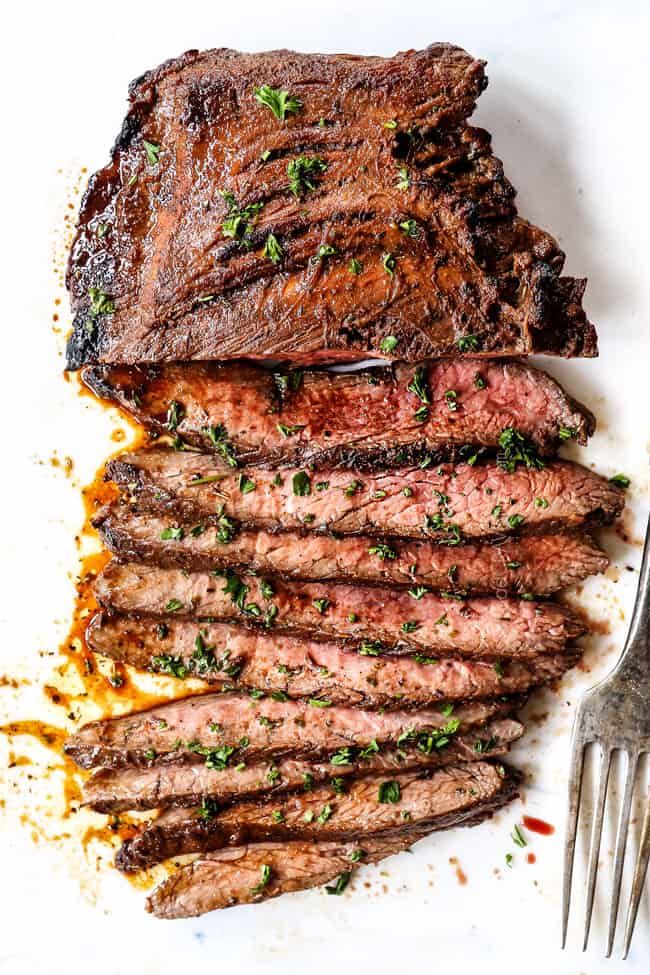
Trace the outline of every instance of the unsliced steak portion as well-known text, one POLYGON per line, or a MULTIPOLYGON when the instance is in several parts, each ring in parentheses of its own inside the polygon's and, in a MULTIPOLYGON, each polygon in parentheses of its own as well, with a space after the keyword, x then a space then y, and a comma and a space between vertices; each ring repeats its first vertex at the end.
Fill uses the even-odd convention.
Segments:
POLYGON ((611 521, 624 507, 623 490, 582 466, 557 460, 538 470, 519 466, 511 474, 494 463, 410 467, 355 476, 350 472, 330 468, 317 473, 291 468, 279 473, 258 467, 239 472, 230 470, 218 457, 157 447, 124 454, 108 463, 106 475, 148 509, 167 513, 172 523, 178 518, 203 525, 205 518, 219 514, 242 527, 275 530, 328 531, 345 534, 361 533, 420 538, 426 537, 454 547, 464 539, 499 537, 514 530, 534 533, 556 528, 611 521))
MULTIPOLYGON (((174 919, 195 917, 217 909, 261 901, 287 893, 319 886, 334 880, 334 885, 345 886, 352 872, 365 864, 371 864, 409 848, 426 834, 408 831, 396 836, 363 840, 363 849, 357 841, 344 843, 296 841, 253 844, 241 847, 228 847, 197 859, 172 873, 147 898, 146 909, 160 919, 174 919)), ((474 821, 464 821, 464 825, 473 825, 474 821)))
POLYGON ((384 747, 361 757, 354 749, 342 749, 328 760, 322 762, 286 757, 276 763, 269 761, 219 769, 196 763, 155 764, 144 768, 99 769, 83 783, 84 802, 99 812, 114 813, 123 811, 197 806, 207 799, 206 809, 226 805, 238 799, 260 795, 269 795, 307 787, 325 780, 375 772, 391 772, 475 761, 504 755, 523 732, 522 723, 510 718, 500 718, 461 734, 450 735, 446 744, 427 752, 417 749, 384 747))
POLYGON ((100 366, 84 369, 83 380, 98 395, 117 404, 158 434, 170 433, 205 450, 216 449, 210 431, 221 427, 227 432, 237 463, 306 464, 376 467, 428 453, 448 455, 450 448, 471 444, 496 447, 504 428, 516 428, 544 453, 552 452, 567 431, 583 444, 596 427, 593 415, 567 395, 549 375, 523 363, 505 360, 447 359, 422 364, 339 374, 324 371, 274 372, 250 365, 209 363, 171 363, 158 366, 100 366), (449 409, 449 390, 455 391, 454 409, 449 409))
POLYGON ((433 594, 418 586, 406 591, 342 584, 335 586, 315 583, 269 582, 255 576, 216 576, 210 573, 192 573, 136 563, 123 564, 112 559, 97 578, 93 589, 101 606, 122 613, 159 617, 190 618, 200 622, 235 620, 281 633, 309 634, 319 640, 338 640, 366 654, 420 652, 440 654, 466 654, 476 657, 527 656, 563 650, 567 642, 585 632, 585 626, 568 606, 528 599, 484 597, 464 599, 457 593, 433 594))
POLYGON ((381 559, 368 555, 375 542, 367 534, 335 537, 330 534, 244 530, 233 534, 226 544, 218 518, 209 519, 205 525, 175 522, 170 533, 170 517, 138 509, 129 504, 113 504, 92 520, 106 547, 121 558, 188 570, 252 571, 267 577, 281 577, 303 581, 359 581, 372 584, 380 583, 409 589, 420 584, 436 590, 448 590, 451 585, 468 592, 532 592, 544 596, 607 569, 608 557, 590 536, 577 532, 562 532, 557 534, 504 536, 489 543, 463 543, 457 546, 443 546, 431 540, 391 539, 390 547, 394 557, 381 559))
POLYGON ((491 150, 489 134, 465 124, 486 81, 482 64, 457 47, 439 44, 388 58, 302 54, 284 51, 248 55, 229 50, 192 51, 142 76, 130 87, 130 109, 108 166, 93 176, 83 201, 67 277, 76 321, 68 347, 68 368, 91 362, 148 362, 252 356, 307 361, 358 360, 366 353, 412 360, 477 350, 483 354, 546 352, 567 355, 596 355, 596 335, 581 306, 584 281, 560 276, 565 257, 551 236, 517 217, 513 190, 491 150))
POLYGON ((100 614, 90 623, 86 639, 92 649, 121 662, 182 678, 194 676, 229 689, 262 691, 271 695, 323 700, 336 704, 374 708, 411 708, 433 703, 523 692, 561 676, 578 659, 576 654, 537 655, 519 660, 501 661, 497 667, 490 661, 382 655, 374 644, 353 653, 337 644, 305 637, 279 636, 272 632, 225 624, 199 624, 175 619, 163 629, 153 621, 127 618, 103 618, 100 614))
POLYGON ((379 712, 293 701, 276 701, 270 698, 256 699, 238 694, 215 693, 190 696, 139 712, 88 723, 66 741, 65 752, 82 768, 104 767, 147 766, 160 763, 201 762, 216 768, 252 761, 255 756, 331 757, 339 749, 370 749, 372 754, 379 745, 434 749, 441 739, 483 724, 493 717, 511 713, 517 702, 505 697, 498 700, 470 702, 453 709, 453 718, 448 707, 423 709, 413 712, 379 712))
POLYGON ((307 791, 276 796, 264 802, 256 800, 242 801, 213 814, 206 804, 198 809, 174 809, 165 811, 153 824, 136 837, 124 842, 116 858, 117 868, 128 871, 145 868, 170 857, 197 852, 210 852, 228 845, 239 846, 249 842, 307 839, 317 841, 343 841, 358 838, 361 846, 366 837, 395 835, 407 829, 438 828, 456 824, 456 817, 506 792, 511 795, 512 785, 503 766, 478 762, 435 769, 424 769, 380 775, 371 775, 345 783, 323 784, 307 791))

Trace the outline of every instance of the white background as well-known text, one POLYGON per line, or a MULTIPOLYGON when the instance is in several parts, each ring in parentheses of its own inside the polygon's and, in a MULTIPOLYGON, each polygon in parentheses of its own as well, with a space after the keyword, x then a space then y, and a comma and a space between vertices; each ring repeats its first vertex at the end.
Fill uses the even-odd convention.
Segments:
MULTIPOLYGON (((63 216, 77 206, 79 171, 103 166, 124 114, 127 84, 133 77, 190 47, 230 46, 248 50, 276 48, 387 54, 439 40, 451 40, 488 61, 489 84, 474 119, 487 128, 518 192, 521 213, 557 235, 568 254, 567 271, 590 277, 585 306, 600 330, 600 360, 544 364, 597 413, 601 429, 586 452, 573 452, 608 475, 620 470, 634 478, 627 527, 638 542, 648 504, 647 453, 650 439, 648 326, 648 4, 629 2, 384 2, 301 1, 112 3, 12 4, 3 16, 2 287, 4 369, 2 375, 3 451, 0 608, 2 671, 32 681, 16 690, 0 687, 0 719, 42 717, 62 725, 62 714, 47 706, 39 685, 56 661, 52 657, 69 621, 76 553, 73 537, 82 516, 76 485, 85 482, 114 445, 109 436, 117 421, 62 381, 62 337, 52 332, 53 312, 70 322, 60 276, 65 240, 63 216), (72 478, 47 463, 54 453, 75 460, 72 478)), ((513 760, 528 772, 524 808, 559 827, 553 838, 530 837, 537 864, 529 867, 508 837, 522 811, 519 803, 482 827, 431 838, 406 855, 361 873, 354 889, 337 899, 316 891, 188 922, 158 923, 143 913, 143 894, 93 858, 85 860, 75 838, 35 842, 20 816, 51 836, 71 827, 57 820, 56 756, 40 751, 37 766, 3 771, 11 756, 0 735, 2 882, 0 886, 0 972, 10 975, 89 971, 97 975, 226 969, 242 973, 448 971, 551 973, 649 972, 650 908, 646 894, 630 961, 601 959, 606 896, 600 892, 589 953, 581 955, 577 922, 567 952, 559 951, 559 886, 565 778, 572 707, 581 691, 609 668, 620 648, 634 593, 640 550, 609 533, 602 539, 619 570, 589 584, 578 598, 612 633, 588 641, 587 670, 570 675, 557 695, 548 693, 528 709, 538 716, 513 760), (470 881, 460 887, 448 858, 457 856, 470 881), (515 851, 515 867, 506 870, 503 856, 515 851)), ((611 863, 611 823, 605 825, 603 869, 611 863)), ((21 754, 28 744, 16 739, 12 755, 21 754)))

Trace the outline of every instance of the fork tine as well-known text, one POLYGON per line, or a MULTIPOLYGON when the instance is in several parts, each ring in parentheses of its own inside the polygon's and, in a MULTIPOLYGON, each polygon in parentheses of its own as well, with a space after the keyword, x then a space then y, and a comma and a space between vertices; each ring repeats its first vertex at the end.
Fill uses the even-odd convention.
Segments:
POLYGON ((574 858, 583 774, 584 744, 576 737, 572 746, 571 763, 569 773, 567 820, 566 829, 563 881, 563 903, 561 948, 565 948, 570 907, 574 858))
POLYGON ((639 905, 650 858, 650 795, 647 801, 642 832, 632 885, 631 896, 626 922, 623 952, 623 959, 627 958, 634 929, 639 905))
POLYGON ((621 882, 624 864, 631 806, 633 796, 638 760, 638 752, 633 754, 628 754, 625 791, 617 828, 611 908, 610 913, 606 957, 610 958, 615 936, 620 896, 621 882))
POLYGON ((608 746, 602 745, 598 792, 592 827, 587 880, 587 895, 583 947, 583 952, 587 947, 591 923, 601 841, 605 805, 611 760, 611 751, 608 746))

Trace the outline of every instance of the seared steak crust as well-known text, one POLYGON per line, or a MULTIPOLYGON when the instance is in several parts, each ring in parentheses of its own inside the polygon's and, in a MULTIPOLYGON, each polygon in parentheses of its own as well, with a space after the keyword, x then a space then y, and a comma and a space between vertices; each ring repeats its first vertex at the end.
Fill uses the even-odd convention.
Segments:
POLYGON ((559 441, 559 430, 569 430, 583 444, 596 427, 594 417, 586 408, 572 400, 549 375, 526 364, 509 360, 448 359, 412 366, 403 365, 344 374, 319 371, 284 373, 243 364, 201 363, 175 363, 147 366, 100 366, 84 369, 83 380, 95 393, 123 408, 156 434, 171 433, 204 450, 215 450, 208 430, 222 426, 227 430, 238 463, 338 465, 357 469, 384 466, 400 457, 444 456, 469 443, 495 448, 504 429, 515 428, 545 453, 552 453, 559 441), (430 403, 422 415, 422 399, 410 388, 416 376, 430 403), (455 409, 451 411, 445 395, 450 389, 456 393, 455 409))
POLYGON ((130 109, 108 166, 93 176, 83 201, 67 277, 76 319, 67 352, 69 369, 90 362, 140 362, 263 356, 312 362, 357 359, 365 353, 387 356, 385 337, 397 337, 400 356, 411 361, 455 352, 471 328, 481 353, 595 355, 597 338, 580 305, 585 281, 559 276, 565 259, 554 238, 518 217, 512 189, 491 150, 489 134, 464 123, 486 82, 482 64, 458 48, 437 44, 387 58, 295 54, 286 50, 254 55, 225 50, 192 51, 144 75, 130 87, 130 109), (301 103, 281 121, 253 96, 260 84, 283 89, 301 103), (292 182, 290 167, 300 159, 317 160, 318 172, 309 184, 292 182))
MULTIPOLYGON (((408 735, 447 729, 450 721, 448 708, 427 708, 412 712, 377 712, 335 706, 323 707, 300 701, 277 701, 270 698, 256 699, 240 694, 215 693, 190 696, 142 711, 86 724, 66 741, 65 751, 81 768, 140 766, 168 763, 204 761, 205 753, 233 747, 235 751, 228 758, 233 767, 240 759, 247 762, 258 756, 286 756, 307 757, 330 756, 339 749, 367 749, 374 742, 390 746, 411 747, 408 735)), ((497 700, 469 702, 453 709, 454 728, 461 733, 484 723, 492 717, 510 713, 518 701, 504 697, 497 700)), ((229 764, 220 760, 209 764, 229 764)))
POLYGON ((178 620, 165 625, 162 640, 159 625, 151 621, 125 618, 103 618, 100 614, 91 622, 86 635, 90 648, 121 662, 182 678, 192 676, 231 689, 259 691, 296 698, 323 699, 332 703, 369 708, 413 708, 441 701, 452 701, 523 692, 536 685, 557 679, 575 662, 576 654, 535 655, 525 659, 503 661, 495 671, 494 661, 379 656, 376 645, 367 646, 368 654, 350 652, 335 643, 319 641, 307 636, 295 637, 224 624, 198 624, 178 620))
POLYGON ((175 537, 169 537, 170 517, 137 509, 135 505, 115 504, 102 510, 92 521, 107 549, 124 560, 149 562, 164 567, 195 571, 252 571, 267 577, 301 581, 357 582, 409 588, 419 584, 435 590, 448 590, 451 585, 471 593, 506 592, 549 594, 607 569, 608 558, 591 537, 579 532, 539 535, 505 535, 486 543, 464 543, 450 548, 425 539, 390 539, 393 558, 371 558, 368 551, 375 543, 370 536, 359 535, 334 537, 327 533, 272 532, 263 530, 244 530, 235 534, 226 545, 219 538, 219 518, 215 518, 198 534, 194 523, 177 521, 175 537))
POLYGON ((112 559, 95 581, 95 593, 101 605, 116 612, 157 617, 187 618, 200 622, 233 621, 258 626, 277 634, 306 634, 316 639, 340 641, 362 653, 401 653, 416 652, 491 657, 528 656, 564 650, 566 643, 585 632, 585 626, 567 606, 528 599, 487 597, 466 599, 454 591, 437 595, 416 587, 406 592, 378 587, 366 587, 344 584, 334 586, 315 583, 276 582, 272 585, 256 576, 216 578, 212 573, 191 573, 136 563, 122 564, 112 559), (370 641, 375 651, 363 650, 370 641))
POLYGON ((83 785, 85 804, 100 812, 115 813, 123 811, 198 806, 205 797, 222 807, 239 799, 262 795, 274 796, 278 793, 304 788, 305 781, 317 783, 335 777, 340 778, 382 772, 407 771, 416 768, 431 768, 501 756, 507 752, 510 744, 520 738, 524 727, 514 719, 502 718, 488 721, 486 725, 452 736, 444 746, 426 753, 419 750, 385 747, 362 758, 354 755, 336 757, 335 761, 320 762, 290 757, 245 765, 237 768, 209 768, 204 764, 181 762, 120 769, 100 768, 83 785))
POLYGON ((128 871, 145 868, 166 858, 188 853, 209 852, 229 845, 240 846, 246 843, 300 839, 319 841, 341 841, 358 838, 361 846, 366 837, 391 836, 412 829, 418 831, 425 826, 432 829, 448 826, 458 816, 501 794, 507 788, 505 768, 485 761, 436 769, 424 769, 352 779, 338 792, 327 783, 307 791, 277 796, 265 801, 243 801, 207 817, 204 809, 175 809, 164 812, 154 823, 135 838, 124 842, 116 858, 117 868, 128 871), (390 789, 390 799, 383 797, 390 789))
POLYGON ((327 468, 315 474, 304 468, 290 468, 279 473, 263 468, 247 468, 245 472, 234 471, 209 455, 156 447, 121 455, 108 463, 105 473, 124 491, 137 498, 142 507, 167 514, 172 522, 178 518, 206 525, 224 515, 235 522, 235 526, 276 531, 293 530, 430 538, 452 547, 467 539, 500 537, 515 530, 529 533, 610 521, 623 509, 623 490, 582 466, 564 461, 553 461, 540 470, 519 466, 511 474, 494 463, 410 467, 355 476, 350 472, 327 468))

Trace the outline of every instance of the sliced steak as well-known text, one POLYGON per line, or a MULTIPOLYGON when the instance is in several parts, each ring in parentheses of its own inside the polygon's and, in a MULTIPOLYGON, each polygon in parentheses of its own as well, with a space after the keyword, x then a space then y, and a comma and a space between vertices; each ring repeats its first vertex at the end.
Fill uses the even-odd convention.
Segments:
POLYGON ((253 844, 242 847, 228 847, 195 860, 172 873, 152 893, 146 900, 147 911, 162 919, 174 919, 194 917, 222 908, 261 901, 286 893, 312 888, 334 881, 336 886, 345 886, 352 872, 364 864, 371 864, 407 849, 426 834, 407 831, 397 836, 368 839, 344 843, 296 841, 253 844))
POLYGON ((423 709, 413 712, 378 712, 333 706, 324 707, 305 702, 256 699, 238 694, 213 693, 190 696, 142 711, 86 724, 65 742, 65 752, 82 768, 104 767, 147 766, 161 763, 204 762, 210 767, 221 768, 251 761, 257 756, 329 757, 341 749, 376 750, 376 744, 433 750, 441 740, 483 724, 494 717, 511 713, 518 701, 504 697, 497 700, 470 702, 455 708, 451 719, 449 707, 423 709))
POLYGON ((348 472, 328 468, 316 474, 294 468, 278 473, 263 468, 249 468, 244 472, 231 471, 219 458, 197 453, 157 448, 123 454, 107 464, 107 476, 148 509, 167 513, 171 522, 178 518, 202 525, 211 515, 235 521, 235 526, 279 530, 330 531, 343 534, 362 533, 432 539, 455 547, 464 538, 499 537, 516 529, 532 533, 558 528, 611 521, 624 507, 624 491, 588 469, 569 462, 555 461, 540 469, 520 467, 509 473, 494 463, 445 465, 424 469, 412 467, 355 476, 348 472))
POLYGON ((417 652, 429 654, 466 654, 476 657, 526 656, 562 651, 567 642, 585 632, 585 626, 567 606, 527 599, 487 597, 464 599, 457 593, 433 594, 418 586, 406 591, 341 584, 336 586, 313 583, 270 583, 258 577, 229 574, 225 578, 208 573, 186 573, 180 570, 111 560, 95 581, 95 595, 102 606, 123 613, 156 617, 189 618, 203 622, 235 620, 279 633, 313 634, 316 639, 342 641, 366 654, 417 652))
POLYGON ((275 763, 268 761, 221 769, 209 768, 204 764, 156 764, 143 768, 99 769, 83 784, 84 802, 99 812, 116 813, 123 811, 195 806, 202 803, 206 810, 243 798, 266 794, 270 796, 293 789, 301 789, 326 780, 376 772, 391 772, 475 761, 504 755, 524 731, 521 722, 508 718, 490 720, 485 726, 450 736, 446 744, 427 753, 418 749, 385 747, 361 756, 352 749, 342 749, 328 761, 320 762, 287 757, 275 763))
POLYGON ((108 166, 93 176, 84 196, 66 278, 76 319, 68 347, 68 368, 91 362, 152 362, 256 356, 308 362, 357 360, 367 353, 411 360, 477 350, 485 354, 546 352, 564 355, 596 355, 596 336, 580 304, 586 282, 559 276, 565 259, 553 237, 518 217, 512 188, 492 152, 488 133, 465 124, 485 83, 484 66, 459 48, 439 44, 387 58, 302 54, 285 51, 244 55, 230 50, 192 51, 142 76, 131 86, 129 111, 108 166), (289 96, 288 111, 268 108, 273 89, 289 96))
POLYGON ((183 679, 193 676, 228 689, 262 691, 276 697, 319 699, 341 705, 374 708, 412 708, 440 701, 453 701, 529 691, 531 687, 555 680, 576 662, 577 655, 570 653, 543 655, 495 663, 490 661, 380 655, 374 644, 356 653, 341 649, 340 645, 304 637, 278 636, 272 632, 216 623, 202 625, 176 619, 162 629, 156 622, 125 617, 104 619, 100 614, 89 624, 86 643, 94 650, 122 663, 183 679))
POLYGON ((152 562, 160 566, 188 570, 252 571, 267 577, 281 577, 303 581, 357 581, 411 588, 420 584, 436 590, 448 590, 451 585, 468 592, 532 592, 544 596, 607 569, 608 557, 588 534, 573 532, 543 535, 504 536, 489 543, 464 543, 458 546, 443 546, 426 539, 393 539, 389 542, 394 558, 371 558, 369 551, 375 544, 371 536, 355 535, 335 537, 326 533, 275 532, 246 530, 234 533, 227 544, 217 518, 204 525, 176 522, 170 526, 170 517, 136 509, 129 504, 115 504, 104 509, 93 521, 106 547, 123 560, 152 562))
POLYGON ((242 801, 214 813, 205 805, 199 809, 174 809, 165 811, 155 822, 136 837, 124 842, 116 858, 117 868, 127 871, 142 869, 168 858, 190 853, 209 852, 231 845, 239 846, 252 842, 304 839, 316 841, 342 841, 358 839, 361 846, 366 837, 397 835, 406 829, 441 828, 458 823, 458 817, 504 793, 511 795, 514 787, 503 766, 480 761, 437 769, 424 769, 365 777, 316 786, 311 791, 276 796, 266 801, 242 801))
POLYGON ((553 451, 567 431, 583 444, 596 427, 592 413, 566 395, 560 386, 546 373, 514 360, 446 359, 423 364, 339 374, 324 371, 274 372, 251 365, 209 363, 171 363, 159 366, 100 366, 84 369, 83 380, 98 396, 117 404, 157 434, 169 433, 205 450, 216 449, 209 431, 222 428, 227 434, 238 464, 264 463, 274 465, 282 463, 377 467, 432 453, 440 459, 449 455, 449 449, 472 443, 495 448, 504 429, 514 427, 546 454, 553 451), (455 391, 454 410, 449 409, 449 390, 455 391))
MULTIPOLYGON (((365 836, 347 843, 311 842, 292 840, 279 843, 263 843, 225 849, 200 857, 171 875, 156 888, 147 900, 147 910, 161 918, 193 917, 217 909, 260 900, 334 881, 333 891, 339 891, 346 885, 352 871, 361 865, 375 862, 406 849, 431 830, 416 830, 411 827, 389 837, 365 836)), ((517 795, 514 777, 506 774, 502 790, 470 810, 465 809, 454 818, 452 814, 444 825, 477 825, 517 795)), ((440 829, 441 820, 435 826, 440 829)))

